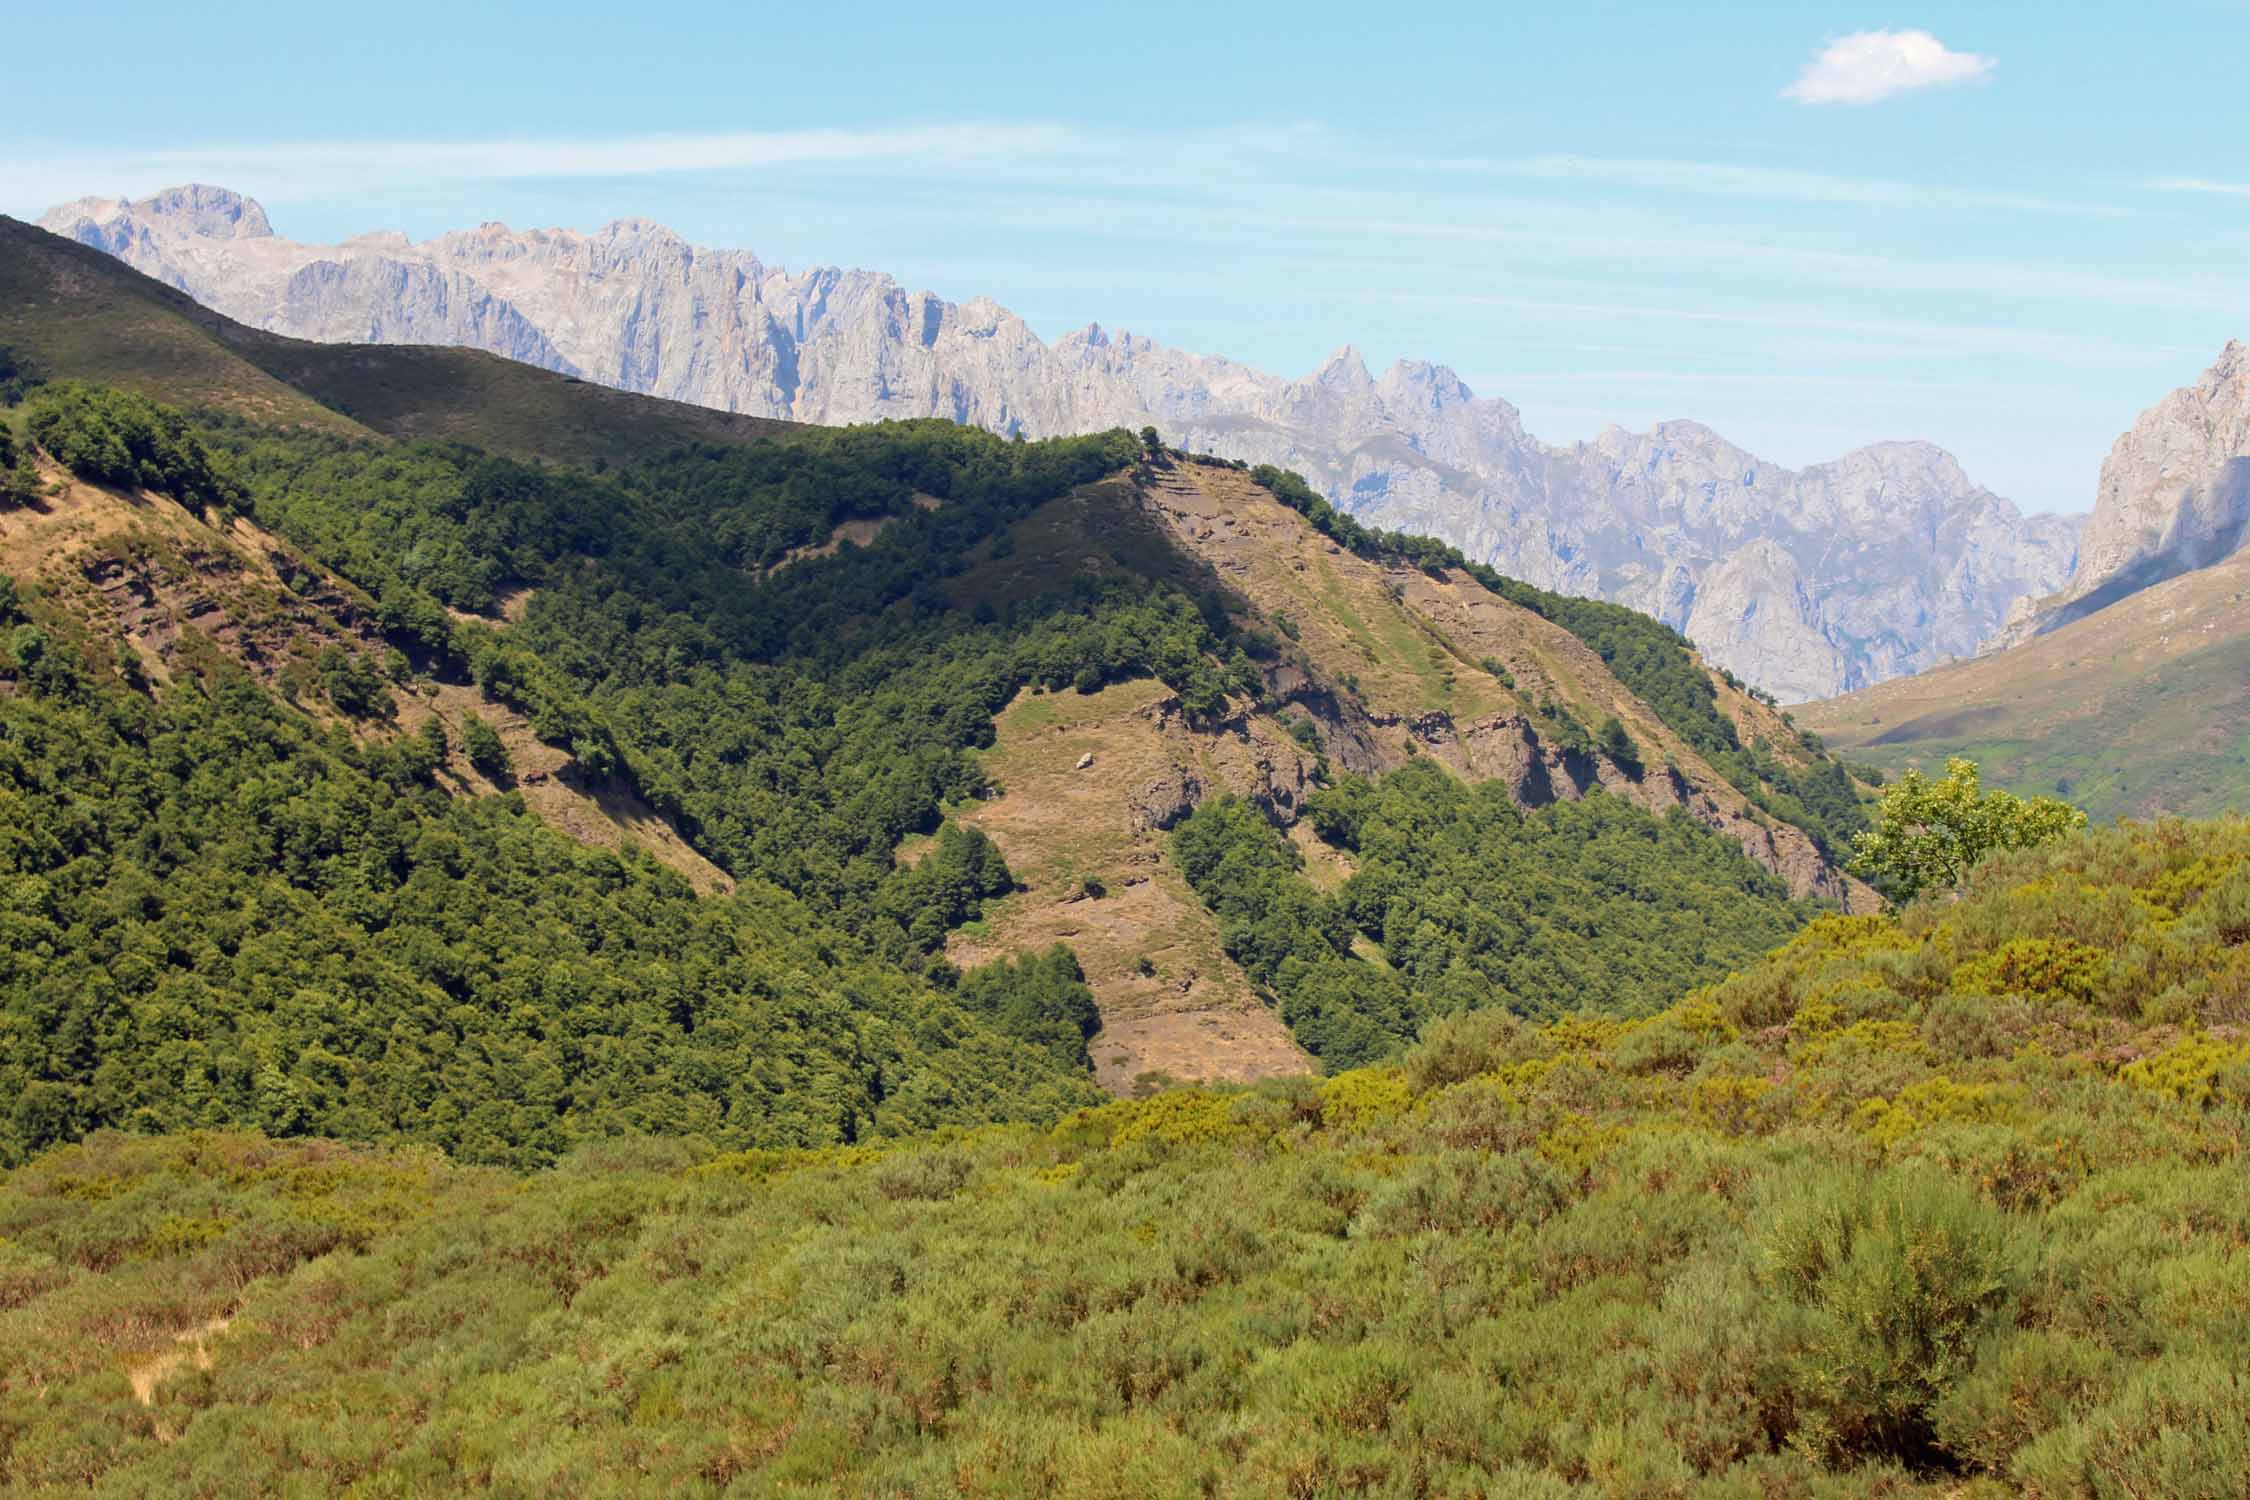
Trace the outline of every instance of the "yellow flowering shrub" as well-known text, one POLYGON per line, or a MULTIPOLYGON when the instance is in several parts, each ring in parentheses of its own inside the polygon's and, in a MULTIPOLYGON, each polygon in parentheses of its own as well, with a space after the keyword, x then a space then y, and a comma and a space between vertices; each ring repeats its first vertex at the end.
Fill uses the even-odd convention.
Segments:
POLYGON ((2230 1042, 2200 1034, 2184 1037, 2167 1049, 2126 1065, 2118 1075, 2128 1085, 2191 1105, 2206 1106, 2230 1094, 2239 1095, 2250 1089, 2250 1041, 2230 1042))
POLYGON ((1403 1070, 1396 1068, 1372 1068, 1343 1073, 1327 1081, 1320 1089, 1322 1122, 1334 1128, 1359 1128, 1406 1113, 1413 1105, 1413 1095, 1403 1070))
POLYGON ((2090 1003, 2098 996, 2109 971, 2110 957, 2103 951, 2078 942, 2053 938, 2017 938, 1982 956, 1965 961, 1955 969, 1951 984, 1955 993, 2018 994, 2049 1003, 2065 1002, 2090 1003))
POLYGON ((1930 1125, 1945 1122, 2000 1123, 2013 1116, 2017 1090, 2002 1085, 1961 1083, 1943 1075, 1903 1088, 1893 1099, 1869 1099, 1854 1113, 1853 1124, 1885 1149, 1930 1125))

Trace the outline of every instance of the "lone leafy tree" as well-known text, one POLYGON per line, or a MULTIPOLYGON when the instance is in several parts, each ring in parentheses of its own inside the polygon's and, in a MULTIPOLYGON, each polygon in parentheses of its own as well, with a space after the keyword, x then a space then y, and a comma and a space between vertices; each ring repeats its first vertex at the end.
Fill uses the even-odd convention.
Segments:
POLYGON ((504 782, 512 773, 511 757, 505 744, 495 729, 480 717, 470 713, 464 719, 462 735, 463 748, 472 766, 494 782, 504 782))
POLYGON ((1619 718, 1613 714, 1605 718, 1595 735, 1596 746, 1614 763, 1630 772, 1639 770, 1640 760, 1637 745, 1619 718))
POLYGON ((2026 848, 2047 842, 2087 825, 2085 811, 2050 796, 2022 799, 2002 790, 1983 791, 1978 765, 1961 757, 1948 760, 1945 777, 1934 780, 1915 770, 1905 774, 1880 798, 1874 827, 1856 836, 1851 867, 1901 902, 1929 888, 1956 889, 1980 860, 1995 850, 2026 848))

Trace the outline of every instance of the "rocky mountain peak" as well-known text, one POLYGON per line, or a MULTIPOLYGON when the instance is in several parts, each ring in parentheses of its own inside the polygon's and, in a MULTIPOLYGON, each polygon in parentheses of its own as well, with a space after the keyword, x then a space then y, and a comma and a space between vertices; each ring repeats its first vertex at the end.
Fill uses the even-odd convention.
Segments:
POLYGON ((134 206, 139 213, 180 223, 192 232, 209 238, 228 239, 269 238, 274 233, 265 211, 257 201, 226 189, 200 184, 193 184, 165 191, 134 206))
POLYGON ((1399 359, 1385 374, 1379 385, 1387 400, 1422 405, 1434 411, 1468 405, 1476 399, 1474 393, 1451 367, 1426 361, 1399 359))
POLYGON ((1986 493, 1972 481, 1951 452, 1926 441, 1884 441, 1859 448, 1829 463, 1814 466, 1806 472, 1837 475, 1865 474, 1888 486, 1910 485, 1917 494, 1951 498, 1986 493))
POLYGON ((83 226, 97 227, 105 238, 129 238, 139 232, 228 240, 269 239, 274 234, 264 208, 255 200, 226 189, 190 183, 140 199, 88 197, 49 210, 38 222, 40 227, 74 238, 86 239, 83 226))
POLYGON ((1331 390, 1367 391, 1373 389, 1374 382, 1356 346, 1347 343, 1336 350, 1310 378, 1312 383, 1331 390))

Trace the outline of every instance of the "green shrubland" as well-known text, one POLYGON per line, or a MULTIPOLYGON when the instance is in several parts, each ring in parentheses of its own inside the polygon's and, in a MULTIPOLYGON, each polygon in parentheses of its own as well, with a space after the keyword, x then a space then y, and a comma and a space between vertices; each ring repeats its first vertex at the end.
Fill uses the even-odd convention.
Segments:
POLYGON ((1187 1090, 912 1143, 735 1152, 658 1139, 591 1145, 529 1178, 418 1153, 196 1132, 153 1141, 105 1133, 12 1172, 0 1209, 0 1474, 19 1489, 72 1485, 118 1495, 272 1491, 1080 1496, 1233 1495, 2233 1497, 2250 1465, 2250 1198, 2240 1190, 2250 1099, 2250 824, 2113 829, 1991 859, 1958 898, 1885 917, 1821 917, 1768 958, 1650 1017, 1531 1021, 1491 1008, 1437 1019, 1398 1065, 1232 1090, 1187 1090), (130 1376, 214 1318, 229 1321, 139 1403, 130 1376))

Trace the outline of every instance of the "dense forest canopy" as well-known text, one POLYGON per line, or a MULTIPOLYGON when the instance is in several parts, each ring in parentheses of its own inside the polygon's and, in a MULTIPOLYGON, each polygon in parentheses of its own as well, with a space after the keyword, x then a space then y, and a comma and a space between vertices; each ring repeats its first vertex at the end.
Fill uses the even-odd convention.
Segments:
MULTIPOLYGON (((720 1145, 811 1145, 1003 1117, 1050 1118, 1091 1098, 1082 1057, 1057 1041, 1058 1025, 1073 1034, 1091 1000, 1067 965, 968 974, 959 1000, 879 960, 775 886, 751 879, 728 897, 697 896, 681 877, 647 859, 577 846, 507 796, 462 801, 429 783, 437 754, 417 735, 371 740, 315 727, 222 657, 152 701, 123 682, 88 641, 18 623, 1 667, 0 865, 0 1164, 101 1126, 150 1131, 247 1124, 273 1134, 430 1140, 463 1161, 545 1163, 578 1142, 629 1130, 681 1135, 720 1145)), ((925 861, 921 881, 975 857, 965 838, 925 861)))
POLYGON ((1299 1040, 1332 1068, 1359 1066, 1394 1052, 1433 1018, 1490 1006, 1541 1019, 1576 1009, 1612 1015, 1645 1014, 1753 959, 1783 939, 1811 914, 1731 844, 1676 812, 1661 820, 1604 793, 1523 813, 1496 782, 1469 786, 1425 760, 1374 782, 1351 776, 1309 798, 1305 812, 1317 835, 1349 856, 1356 869, 1333 896, 1321 894, 1300 872, 1303 856, 1245 804, 1231 799, 1206 803, 1173 834, 1181 871, 1224 920, 1228 951, 1274 993, 1299 1040), (1355 937, 1378 945, 1378 956, 1355 955, 1355 937))

